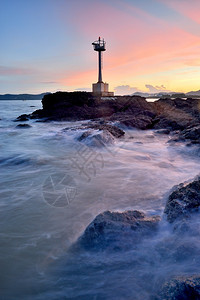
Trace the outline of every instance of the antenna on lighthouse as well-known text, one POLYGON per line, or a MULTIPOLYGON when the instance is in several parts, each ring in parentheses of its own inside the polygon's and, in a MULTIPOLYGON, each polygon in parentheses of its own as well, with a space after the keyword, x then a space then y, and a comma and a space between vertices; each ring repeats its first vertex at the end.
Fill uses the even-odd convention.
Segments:
POLYGON ((106 42, 99 36, 98 40, 92 43, 94 50, 98 52, 98 82, 95 84, 93 84, 93 94, 103 96, 112 96, 115 94, 112 92, 108 92, 108 84, 103 82, 102 77, 102 52, 105 51, 106 51, 105 44, 106 46, 106 42))

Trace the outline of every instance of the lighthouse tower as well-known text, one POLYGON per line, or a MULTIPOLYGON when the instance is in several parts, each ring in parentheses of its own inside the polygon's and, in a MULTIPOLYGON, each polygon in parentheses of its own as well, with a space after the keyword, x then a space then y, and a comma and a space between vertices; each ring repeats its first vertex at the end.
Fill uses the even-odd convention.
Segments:
POLYGON ((98 52, 98 82, 93 84, 92 87, 93 94, 97 96, 101 96, 103 97, 110 96, 114 96, 114 93, 108 91, 108 84, 103 82, 102 77, 102 52, 106 50, 105 45, 106 44, 104 40, 104 39, 102 40, 99 36, 99 39, 91 44, 94 46, 94 50, 98 52))

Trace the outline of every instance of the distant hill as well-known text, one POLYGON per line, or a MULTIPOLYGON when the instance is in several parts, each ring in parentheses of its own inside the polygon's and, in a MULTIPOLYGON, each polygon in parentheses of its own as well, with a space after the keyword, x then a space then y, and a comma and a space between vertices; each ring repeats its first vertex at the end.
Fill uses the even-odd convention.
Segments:
POLYGON ((186 93, 186 96, 200 96, 200 90, 196 91, 193 91, 186 93))
POLYGON ((152 93, 151 93, 135 92, 135 93, 131 95, 139 96, 147 98, 149 97, 152 98, 170 97, 180 97, 184 98, 186 94, 182 93, 171 92, 169 93, 164 92, 152 93))
POLYGON ((146 97, 144 98, 154 96, 154 94, 147 93, 143 92, 136 92, 131 95, 139 96, 144 97, 146 97))
POLYGON ((168 98, 173 97, 171 98, 177 97, 181 98, 190 97, 200 97, 200 90, 196 91, 191 91, 187 93, 183 94, 185 93, 170 92, 170 93, 163 92, 155 93, 150 93, 136 92, 133 94, 131 95, 133 95, 141 96, 146 98, 148 97, 153 98, 170 97, 168 98))
POLYGON ((44 95, 51 94, 47 92, 48 93, 34 94, 8 94, 0 95, 0 100, 40 100, 42 99, 44 95))

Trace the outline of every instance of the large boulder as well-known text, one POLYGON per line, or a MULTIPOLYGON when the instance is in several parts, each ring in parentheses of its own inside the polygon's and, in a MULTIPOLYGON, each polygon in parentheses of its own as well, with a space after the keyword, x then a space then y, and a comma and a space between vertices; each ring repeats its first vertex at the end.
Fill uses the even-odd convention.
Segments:
POLYGON ((167 220, 171 223, 178 220, 182 220, 188 218, 191 214, 192 213, 196 212, 199 210, 200 202, 200 176, 198 176, 195 180, 191 182, 186 184, 182 183, 175 187, 174 191, 171 193, 166 204, 166 206, 164 212, 167 216, 167 220))
POLYGON ((89 250, 103 250, 107 249, 112 250, 125 250, 135 246, 135 244, 142 240, 145 237, 151 236, 157 230, 160 219, 160 217, 158 216, 147 217, 143 212, 137 211, 126 211, 121 213, 115 212, 106 211, 98 215, 88 226, 83 234, 79 239, 78 243, 82 247, 89 250))
POLYGON ((199 300, 200 298, 200 275, 193 275, 193 276, 186 277, 188 276, 182 276, 176 277, 168 282, 164 284, 160 293, 158 297, 156 297, 156 300, 199 300))

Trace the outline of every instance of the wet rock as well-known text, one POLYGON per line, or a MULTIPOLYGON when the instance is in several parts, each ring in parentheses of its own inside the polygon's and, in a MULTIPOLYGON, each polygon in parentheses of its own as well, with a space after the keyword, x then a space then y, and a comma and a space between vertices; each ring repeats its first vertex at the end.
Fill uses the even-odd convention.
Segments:
POLYGON ((161 130, 156 130, 156 133, 159 134, 166 134, 166 135, 170 134, 170 130, 168 129, 159 129, 161 130))
POLYGON ((110 132, 114 137, 119 138, 125 135, 125 132, 121 129, 113 125, 105 124, 93 124, 95 125, 91 125, 90 128, 101 130, 106 130, 110 132))
POLYGON ((90 146, 99 147, 106 147, 106 145, 110 145, 114 143, 115 141, 115 139, 111 133, 107 130, 98 131, 94 130, 95 131, 87 131, 82 134, 78 139, 79 141, 84 142, 88 145, 90 146))
POLYGON ((200 176, 198 176, 195 180, 187 184, 182 183, 176 187, 175 188, 174 190, 170 195, 166 204, 166 206, 164 212, 167 216, 167 220, 171 223, 172 223, 177 220, 182 220, 187 218, 193 213, 198 211, 200 204, 200 176))
POLYGON ((200 125, 198 126, 190 127, 180 132, 177 137, 176 136, 177 141, 182 141, 189 142, 189 144, 200 144, 200 125))
POLYGON ((156 300, 199 300, 200 298, 200 275, 195 275, 191 276, 182 276, 176 277, 168 282, 164 284, 164 285, 158 297, 156 297, 156 300))
POLYGON ((135 244, 142 240, 144 237, 151 236, 157 230, 160 217, 158 216, 147 217, 145 214, 139 211, 127 211, 120 213, 107 211, 100 214, 90 223, 81 237, 80 237, 78 242, 80 246, 88 250, 106 250, 104 249, 113 250, 125 250, 135 246, 135 244))
POLYGON ((15 121, 17 122, 18 121, 28 121, 29 119, 29 115, 25 114, 20 115, 19 117, 17 117, 15 121))
POLYGON ((88 137, 92 135, 92 131, 88 131, 90 130, 87 131, 80 135, 82 136, 78 137, 78 141, 83 141, 88 138, 88 137))
POLYGON ((18 128, 28 128, 33 127, 31 125, 27 124, 19 124, 15 127, 18 128))

